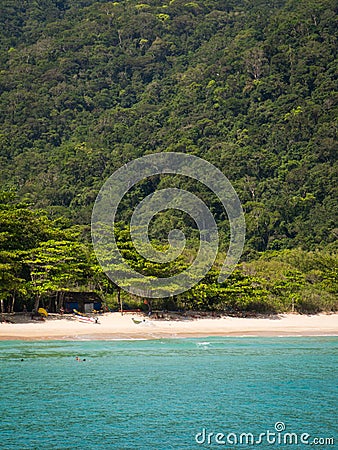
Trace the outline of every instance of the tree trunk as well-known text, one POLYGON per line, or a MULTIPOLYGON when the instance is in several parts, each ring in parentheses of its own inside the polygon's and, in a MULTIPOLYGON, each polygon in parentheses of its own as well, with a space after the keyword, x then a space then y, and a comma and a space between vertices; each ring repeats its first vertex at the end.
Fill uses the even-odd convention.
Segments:
POLYGON ((64 308, 63 304, 65 292, 61 292, 63 291, 59 292, 59 300, 58 309, 60 312, 61 308, 64 308))
POLYGON ((52 312, 56 313, 57 312, 58 302, 59 291, 56 291, 55 296, 54 305, 54 309, 53 307, 54 311, 52 312))
POLYGON ((121 315, 123 315, 123 304, 121 298, 121 289, 118 285, 117 289, 117 293, 118 303, 120 306, 121 315))
POLYGON ((37 295, 35 301, 34 306, 34 310, 37 312, 39 308, 40 299, 40 295, 37 295))
POLYGON ((152 314, 152 299, 148 299, 148 316, 151 316, 152 314))

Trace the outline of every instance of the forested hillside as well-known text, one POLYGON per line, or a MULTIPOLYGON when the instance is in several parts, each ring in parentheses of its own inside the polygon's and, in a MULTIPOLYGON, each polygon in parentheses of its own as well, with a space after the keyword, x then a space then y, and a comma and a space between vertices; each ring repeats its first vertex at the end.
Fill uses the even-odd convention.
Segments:
MULTIPOLYGON (((314 309, 331 309, 335 303, 337 222, 337 3, 333 0, 200 0, 190 2, 186 0, 123 0, 118 2, 86 0, 1 0, 1 66, 0 77, 1 111, 0 150, 2 198, 0 232, 1 300, 16 298, 18 303, 32 299, 59 262, 56 258, 39 282, 32 280, 34 260, 47 242, 56 246, 56 253, 64 251, 55 242, 72 241, 74 251, 62 260, 74 262, 78 253, 88 262, 85 270, 81 265, 67 278, 67 269, 58 267, 59 278, 55 285, 41 287, 38 293, 42 297, 63 289, 102 288, 95 277, 98 270, 88 240, 88 227, 95 198, 104 181, 120 166, 143 154, 167 151, 191 153, 210 161, 226 175, 238 192, 246 216, 247 238, 243 264, 224 287, 217 286, 214 274, 179 301, 187 307, 223 308, 225 303, 241 309, 258 302, 276 310, 289 309, 290 298, 318 305, 314 309), (27 219, 40 222, 29 230, 35 237, 24 245, 21 225, 27 219)), ((228 230, 223 210, 210 193, 201 190, 200 194, 211 207, 222 233, 228 230)), ((128 197, 121 211, 121 220, 126 222, 136 199, 128 197)), ((152 229, 154 239, 161 239, 163 216, 152 229)), ((139 200, 149 188, 146 183, 132 194, 139 200)), ((152 187, 165 185, 167 181, 157 177, 152 187)))

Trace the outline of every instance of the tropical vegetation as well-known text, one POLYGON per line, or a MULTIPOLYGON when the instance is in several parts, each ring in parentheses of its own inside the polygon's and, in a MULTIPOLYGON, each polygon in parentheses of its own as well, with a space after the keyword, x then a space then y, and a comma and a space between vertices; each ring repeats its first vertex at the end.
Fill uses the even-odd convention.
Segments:
MULTIPOLYGON (((218 264, 192 289, 173 298, 154 301, 154 308, 230 311, 290 311, 313 312, 337 309, 337 83, 337 4, 332 0, 197 0, 144 0, 99 1, 89 0, 45 0, 29 1, 1 0, 0 85, 1 105, 0 120, 0 303, 1 311, 59 304, 62 292, 76 290, 97 291, 109 306, 114 306, 118 289, 104 274, 96 259, 90 240, 90 220, 94 201, 104 181, 120 166, 144 154, 169 151, 189 153, 210 161, 226 175, 237 191, 244 209, 247 227, 246 247, 237 270, 222 285, 217 282, 218 264)), ((128 225, 134 206, 151 191, 171 185, 191 190, 203 199, 215 216, 221 237, 220 261, 227 249, 229 230, 226 214, 212 192, 190 180, 178 177, 157 176, 137 184, 119 208, 118 240, 125 255, 143 273, 159 276, 186 268, 195 254, 198 237, 190 219, 180 212, 167 211, 158 215, 151 224, 150 235, 155 245, 165 248, 168 228, 180 228, 186 233, 190 247, 176 262, 166 267, 144 261, 137 253, 130 240, 128 225)), ((123 294, 125 303, 143 305, 143 300, 123 294)))

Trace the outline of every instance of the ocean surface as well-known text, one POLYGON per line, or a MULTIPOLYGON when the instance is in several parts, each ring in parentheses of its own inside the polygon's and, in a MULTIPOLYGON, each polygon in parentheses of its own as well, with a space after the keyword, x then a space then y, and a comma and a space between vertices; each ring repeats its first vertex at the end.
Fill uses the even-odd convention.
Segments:
POLYGON ((217 448, 233 449, 258 447, 264 449, 338 448, 337 421, 337 361, 338 337, 280 337, 276 338, 238 337, 213 337, 213 338, 113 341, 0 341, 0 448, 5 450, 38 449, 130 449, 151 450, 217 448))

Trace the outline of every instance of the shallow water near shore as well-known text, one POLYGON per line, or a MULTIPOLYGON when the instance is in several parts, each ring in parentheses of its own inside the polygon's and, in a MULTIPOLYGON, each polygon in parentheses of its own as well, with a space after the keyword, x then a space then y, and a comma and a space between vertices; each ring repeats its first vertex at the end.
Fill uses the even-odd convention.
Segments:
MULTIPOLYGON (((251 448, 256 445, 240 441, 240 433, 251 433, 260 448, 308 448, 307 443, 300 443, 301 435, 308 434, 308 444, 315 439, 335 438, 336 446, 338 441, 336 422, 338 337, 283 337, 279 338, 235 337, 211 337, 211 338, 108 341, 0 341, 0 449, 146 449, 251 448), (299 445, 282 443, 286 432, 295 433, 299 445), (269 443, 259 434, 271 432, 269 443)), ((328 442, 316 448, 336 448, 328 442)))

